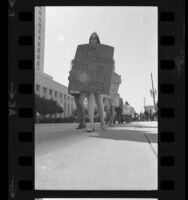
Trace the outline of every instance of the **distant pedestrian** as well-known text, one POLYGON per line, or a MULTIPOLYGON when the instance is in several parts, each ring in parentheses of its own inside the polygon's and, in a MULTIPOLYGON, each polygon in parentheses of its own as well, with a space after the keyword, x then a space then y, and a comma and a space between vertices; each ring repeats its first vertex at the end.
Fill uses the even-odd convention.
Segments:
POLYGON ((118 92, 119 104, 119 105, 120 106, 116 107, 116 114, 119 125, 120 124, 123 122, 123 115, 122 117, 123 109, 123 100, 120 96, 118 92))
POLYGON ((119 106, 119 98, 118 93, 119 85, 121 82, 121 76, 116 73, 115 70, 115 65, 114 67, 114 71, 112 75, 112 79, 110 91, 110 95, 109 95, 111 100, 110 115, 110 120, 109 125, 112 126, 114 125, 112 124, 115 124, 117 116, 116 113, 116 111, 119 106))
POLYGON ((111 100, 110 116, 110 121, 109 125, 112 126, 113 126, 114 123, 115 125, 116 119, 115 121, 116 114, 116 110, 115 110, 118 106, 119 108, 119 99, 118 94, 114 94, 112 99, 111 100))
POLYGON ((109 124, 110 122, 110 117, 111 113, 110 115, 111 104, 111 100, 109 96, 110 95, 103 95, 104 110, 106 113, 105 120, 106 124, 109 124))
POLYGON ((147 110, 144 112, 145 120, 148 121, 149 117, 149 112, 147 110))

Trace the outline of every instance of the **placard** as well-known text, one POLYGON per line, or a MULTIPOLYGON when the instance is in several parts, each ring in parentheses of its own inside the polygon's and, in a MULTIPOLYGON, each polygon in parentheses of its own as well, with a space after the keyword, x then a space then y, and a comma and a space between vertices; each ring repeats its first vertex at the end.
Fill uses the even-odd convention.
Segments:
POLYGON ((110 91, 110 95, 112 96, 116 96, 118 94, 119 86, 121 83, 121 76, 114 72, 112 76, 111 84, 110 91))
POLYGON ((111 83, 110 88, 110 94, 108 95, 103 95, 104 98, 111 99, 115 99, 117 97, 120 84, 121 84, 121 75, 119 75, 115 72, 113 72, 112 75, 111 83))
POLYGON ((69 77, 69 89, 72 90, 76 90, 88 93, 92 92, 96 93, 100 92, 102 94, 108 94, 110 93, 110 89, 113 67, 113 63, 114 65, 113 58, 114 49, 113 47, 101 44, 85 44, 83 45, 78 45, 76 53, 75 58, 73 62, 73 66, 69 77))

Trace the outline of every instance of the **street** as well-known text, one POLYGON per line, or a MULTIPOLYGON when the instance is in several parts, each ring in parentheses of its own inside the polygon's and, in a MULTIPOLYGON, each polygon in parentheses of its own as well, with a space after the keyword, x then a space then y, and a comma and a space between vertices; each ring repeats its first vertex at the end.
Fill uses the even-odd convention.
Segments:
POLYGON ((157 190, 158 162, 157 151, 157 122, 131 122, 133 123, 121 124, 117 124, 113 127, 109 127, 104 131, 100 131, 100 123, 95 123, 96 128, 95 132, 88 133, 84 130, 76 130, 77 124, 39 124, 35 125, 35 189, 38 190, 157 190))

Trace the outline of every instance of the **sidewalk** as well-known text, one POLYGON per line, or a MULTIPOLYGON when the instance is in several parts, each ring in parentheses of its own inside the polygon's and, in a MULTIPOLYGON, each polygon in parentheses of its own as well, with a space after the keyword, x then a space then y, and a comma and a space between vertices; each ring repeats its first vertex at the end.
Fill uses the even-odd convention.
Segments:
MULTIPOLYGON (((48 129, 48 131, 57 130, 51 134, 53 134, 53 140, 48 140, 36 143, 36 147, 37 151, 35 159, 35 189, 62 190, 157 190, 157 157, 151 144, 157 145, 157 130, 149 132, 146 132, 141 128, 134 126, 120 125, 110 128, 103 132, 86 133, 80 130, 79 131, 74 129, 74 125, 61 125, 48 129), (68 137, 62 132, 66 132, 70 135, 68 137), (65 127, 66 131, 62 131, 62 127, 65 127), (150 136, 150 140, 145 136, 150 136)), ((44 126, 41 132, 44 138, 44 126)))

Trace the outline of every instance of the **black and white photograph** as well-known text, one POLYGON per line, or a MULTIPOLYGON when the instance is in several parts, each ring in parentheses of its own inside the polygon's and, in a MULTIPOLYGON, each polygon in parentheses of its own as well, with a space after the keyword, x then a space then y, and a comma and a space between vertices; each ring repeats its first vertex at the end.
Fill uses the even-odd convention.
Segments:
MULTIPOLYGON (((34 79, 35 91, 35 170, 35 190, 158 190, 158 184, 158 7, 149 6, 52 6, 50 7, 35 7, 35 75, 34 79)), ((56 200, 51 198, 39 200, 56 200)))
MULTIPOLYGON (((74 200, 74 198, 37 198, 34 200, 74 200)), ((155 198, 122 198, 122 200, 158 200, 155 198)), ((89 199, 93 200, 97 200, 95 199, 99 200, 103 200, 107 198, 76 198, 79 200, 91 200, 89 199)), ((110 200, 117 200, 120 198, 110 198, 110 200)))

